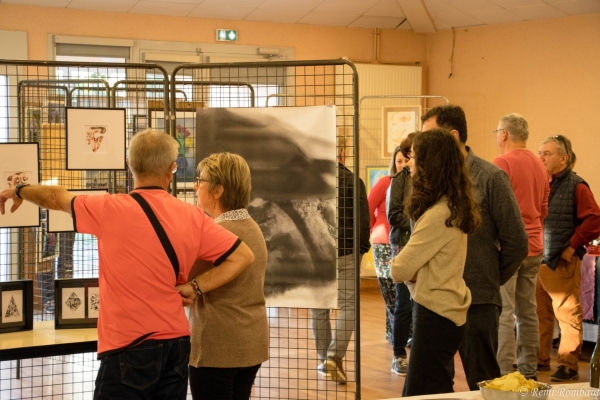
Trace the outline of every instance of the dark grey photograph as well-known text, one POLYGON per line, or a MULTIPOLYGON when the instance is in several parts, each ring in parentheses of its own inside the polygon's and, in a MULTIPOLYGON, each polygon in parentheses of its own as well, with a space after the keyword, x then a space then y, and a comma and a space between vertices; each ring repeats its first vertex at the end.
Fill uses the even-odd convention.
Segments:
POLYGON ((321 308, 333 308, 337 307, 336 254, 336 114, 335 107, 316 106, 310 107, 260 108, 232 108, 197 109, 197 120, 196 161, 201 160, 212 153, 229 152, 238 154, 246 160, 250 168, 252 177, 252 192, 248 211, 261 228, 267 244, 268 254, 268 263, 265 281, 265 295, 268 307, 321 308))

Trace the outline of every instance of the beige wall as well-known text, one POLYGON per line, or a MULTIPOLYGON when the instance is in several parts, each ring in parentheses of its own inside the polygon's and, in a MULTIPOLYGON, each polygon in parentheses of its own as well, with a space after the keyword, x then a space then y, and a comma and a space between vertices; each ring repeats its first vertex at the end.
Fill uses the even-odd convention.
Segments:
POLYGON ((465 109, 469 128, 469 143, 479 156, 491 161, 499 154, 491 131, 495 129, 501 115, 517 111, 528 120, 530 128, 529 149, 537 152, 541 139, 549 135, 562 134, 570 138, 578 158, 575 170, 589 183, 596 198, 600 202, 600 126, 598 117, 600 104, 600 14, 463 29, 456 29, 456 40, 453 77, 449 79, 452 44, 452 32, 447 30, 428 35, 428 94, 442 94, 465 109))
MULTIPOLYGON (((323 59, 335 59, 347 56, 351 60, 370 60, 373 56, 373 29, 332 27, 310 25, 204 19, 91 11, 60 8, 49 8, 11 5, 1 3, 0 8, 0 29, 7 30, 27 31, 28 35, 29 59, 49 60, 47 48, 48 34, 170 41, 215 43, 215 29, 222 28, 237 29, 239 33, 238 44, 244 45, 295 47, 296 60, 323 59)), ((381 59, 390 62, 406 63, 419 61, 424 62, 426 55, 426 35, 404 31, 382 30, 381 37, 381 59)))

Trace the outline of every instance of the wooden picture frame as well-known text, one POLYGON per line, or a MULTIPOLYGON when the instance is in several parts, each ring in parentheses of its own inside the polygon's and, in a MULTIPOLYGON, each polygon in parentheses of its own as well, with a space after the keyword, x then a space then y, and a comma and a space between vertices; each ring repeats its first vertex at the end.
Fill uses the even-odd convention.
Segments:
POLYGON ((66 107, 66 170, 126 170, 126 112, 124 108, 115 109, 66 107))
POLYGON ((0 333, 33 330, 33 280, 17 280, 13 281, 0 282, 0 333))
POLYGON ((98 278, 91 278, 75 279, 61 278, 55 280, 55 329, 97 328, 99 306, 100 304, 98 278))
POLYGON ((421 124, 420 118, 421 114, 421 105, 410 105, 408 106, 399 106, 383 107, 383 115, 382 122, 383 126, 382 133, 382 158, 391 158, 394 150, 408 134, 420 130, 421 124))
POLYGON ((388 176, 389 170, 387 166, 367 166, 366 169, 366 189, 368 195, 373 187, 382 177, 388 176))

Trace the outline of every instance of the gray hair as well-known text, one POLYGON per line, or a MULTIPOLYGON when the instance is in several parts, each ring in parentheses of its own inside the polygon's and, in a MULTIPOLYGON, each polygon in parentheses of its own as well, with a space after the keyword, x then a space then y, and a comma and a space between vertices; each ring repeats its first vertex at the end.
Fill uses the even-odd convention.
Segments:
POLYGON ((512 113, 504 116, 500 119, 501 124, 502 124, 504 129, 508 131, 512 138, 521 141, 527 141, 528 139, 529 133, 527 120, 521 115, 516 113, 512 113))
POLYGON ((566 136, 562 135, 557 135, 553 136, 549 136, 542 140, 542 144, 547 144, 545 143, 553 142, 557 144, 557 150, 559 155, 566 154, 568 155, 568 161, 569 167, 576 159, 576 158, 572 150, 571 142, 566 136))
POLYGON ((129 166, 134 174, 138 177, 151 177, 164 175, 172 163, 177 160, 179 144, 174 138, 164 132, 151 129, 147 129, 134 135, 130 143, 128 160, 129 166))

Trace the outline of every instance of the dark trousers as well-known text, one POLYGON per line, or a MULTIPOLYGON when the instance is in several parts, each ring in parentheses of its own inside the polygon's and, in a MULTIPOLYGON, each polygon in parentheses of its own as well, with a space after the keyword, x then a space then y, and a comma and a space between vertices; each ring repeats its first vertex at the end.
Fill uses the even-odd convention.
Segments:
POLYGON ((178 339, 160 340, 147 340, 137 346, 126 349, 116 354, 106 356, 101 358, 101 363, 96 380, 94 399, 185 399, 187 394, 188 372, 188 366, 190 350, 190 337, 183 337, 178 339))
POLYGON ((460 347, 459 351, 466 377, 470 390, 478 390, 477 382, 493 379, 501 376, 500 369, 496 358, 498 347, 498 340, 499 318, 502 308, 494 304, 479 304, 477 305, 471 305, 468 309, 465 339, 460 347))
POLYGON ((406 357, 407 353, 405 347, 409 337, 410 327, 412 320, 412 301, 410 297, 410 293, 407 287, 404 283, 396 283, 395 288, 396 294, 393 323, 393 349, 394 357, 406 357))
POLYGON ((411 356, 409 361, 408 370, 402 395, 411 396, 453 392, 454 376, 454 357, 464 337, 465 331, 465 325, 457 327, 454 322, 435 313, 413 301, 413 340, 411 348, 411 356))
POLYGON ((194 400, 246 400, 250 398, 252 387, 257 373, 261 364, 249 367, 237 368, 217 368, 203 367, 197 368, 190 366, 189 371, 190 389, 194 400))

